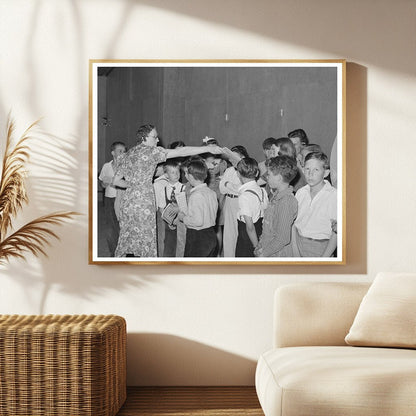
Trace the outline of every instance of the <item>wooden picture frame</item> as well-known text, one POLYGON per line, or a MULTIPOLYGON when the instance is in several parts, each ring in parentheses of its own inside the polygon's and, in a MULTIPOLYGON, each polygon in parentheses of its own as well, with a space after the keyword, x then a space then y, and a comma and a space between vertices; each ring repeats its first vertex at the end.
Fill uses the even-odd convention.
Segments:
MULTIPOLYGON (((321 264, 341 265, 346 263, 345 214, 346 168, 345 97, 346 61, 340 60, 90 60, 89 111, 89 264, 134 264, 145 265, 168 264, 204 264, 208 265, 261 264, 321 264), (176 257, 164 257, 162 252, 160 222, 156 231, 159 238, 158 255, 149 257, 129 256, 113 256, 107 243, 114 235, 109 229, 108 206, 105 214, 104 207, 107 200, 99 176, 104 163, 111 161, 110 145, 115 142, 124 142, 129 150, 136 146, 136 132, 140 125, 153 124, 164 147, 168 147, 173 141, 182 141, 191 146, 202 146, 204 138, 215 138, 221 147, 245 146, 252 158, 260 162, 264 159, 262 143, 268 137, 280 138, 287 137, 289 132, 299 129, 306 131, 310 143, 318 144, 330 162, 329 186, 336 199, 335 218, 320 207, 317 215, 326 225, 316 225, 326 232, 321 235, 316 229, 303 236, 298 232, 302 239, 336 241, 336 250, 329 256, 319 257, 294 254, 288 257, 270 255, 257 257, 217 256, 188 257, 183 254, 176 257), (327 224, 328 215, 333 225, 329 232, 327 224)), ((221 157, 229 165, 229 154, 221 157)), ((216 166, 208 164, 211 175, 216 166)), ((298 168, 303 163, 299 155, 298 168)), ((312 200, 310 206, 316 202, 320 198, 312 200)), ((265 251, 275 245, 273 241, 265 251)), ((126 224, 124 219, 123 226, 126 231, 126 224)))

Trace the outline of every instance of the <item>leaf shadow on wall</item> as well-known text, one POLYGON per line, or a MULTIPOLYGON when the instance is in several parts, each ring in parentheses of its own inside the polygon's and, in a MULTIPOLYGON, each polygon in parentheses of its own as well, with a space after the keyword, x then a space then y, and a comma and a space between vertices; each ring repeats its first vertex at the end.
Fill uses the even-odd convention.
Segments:
MULTIPOLYGON (((52 227, 61 240, 50 239, 50 246, 45 248, 48 258, 41 256, 37 259, 29 253, 25 257, 27 261, 13 260, 0 271, 20 283, 25 297, 22 301, 28 303, 32 309, 38 309, 39 313, 66 313, 65 310, 50 310, 47 306, 48 297, 52 289, 74 296, 78 299, 90 299, 102 293, 107 289, 122 290, 128 287, 139 287, 145 285, 148 280, 145 276, 138 276, 134 274, 118 273, 119 267, 101 267, 101 273, 85 273, 85 267, 88 261, 88 216, 82 213, 72 220, 64 222, 62 226, 52 227), (81 249, 85 256, 73 256, 81 249), (41 291, 33 291, 33 286, 41 286, 41 291)), ((27 181, 29 203, 18 215, 18 221, 25 222, 53 211, 76 210, 76 200, 79 193, 88 194, 77 179, 78 159, 78 150, 73 138, 62 138, 37 129, 29 142, 31 158, 28 166, 29 174, 27 181)), ((109 313, 116 313, 110 308, 109 313)))
MULTIPOLYGON (((213 22, 218 25, 258 34, 272 40, 280 41, 298 47, 305 47, 317 51, 315 55, 319 60, 319 51, 339 57, 351 56, 353 52, 354 59, 387 69, 413 74, 413 58, 400 47, 403 43, 403 33, 397 29, 398 25, 413 27, 414 7, 412 2, 402 2, 397 9, 391 7, 390 1, 378 2, 376 8, 371 0, 355 4, 343 1, 309 0, 290 1, 282 0, 259 0, 255 3, 249 1, 231 0, 225 2, 221 0, 188 2, 181 0, 127 0, 126 7, 131 7, 132 3, 172 12, 178 15, 188 16, 203 21, 213 22)), ((285 59, 305 59, 304 51, 292 56, 284 56, 285 59)), ((277 48, 275 57, 282 58, 281 53, 277 48)), ((212 48, 218 49, 217 44, 211 44, 212 48)))
POLYGON ((143 333, 128 333, 127 338, 127 357, 134 356, 134 360, 130 360, 127 369, 127 375, 128 385, 145 385, 149 386, 166 385, 240 385, 244 379, 246 385, 254 385, 254 377, 256 361, 232 353, 181 337, 167 334, 143 333))
MULTIPOLYGON (((30 285, 45 284, 39 306, 40 313, 44 312, 50 288, 57 286, 63 292, 76 294, 79 298, 89 298, 109 288, 119 290, 125 287, 147 285, 156 280, 156 275, 227 274, 245 275, 262 274, 352 274, 367 273, 367 225, 366 221, 367 211, 367 77, 366 68, 349 62, 347 68, 347 238, 347 266, 249 266, 245 265, 223 266, 147 266, 139 270, 139 266, 88 266, 100 269, 91 274, 92 278, 85 271, 88 250, 87 217, 78 218, 69 226, 65 225, 56 230, 63 240, 52 245, 48 251, 51 260, 41 258, 40 263, 43 270, 39 272, 15 262, 9 266, 9 274, 19 279, 27 292, 27 297, 31 296, 30 285), (83 252, 84 256, 73 258, 72 252, 83 252)), ((42 177, 33 177, 30 181, 33 190, 31 210, 31 217, 49 211, 54 207, 58 209, 75 209, 86 206, 87 180, 78 178, 88 178, 88 169, 86 145, 86 127, 88 123, 88 104, 86 99, 79 105, 78 118, 74 124, 75 137, 65 138, 44 134, 51 143, 51 147, 46 146, 31 158, 40 170, 50 171, 42 177), (62 155, 60 164, 52 163, 55 158, 50 152, 59 145, 62 155), (43 151, 50 153, 46 161, 43 157, 43 151)), ((121 39, 133 6, 140 3, 198 17, 204 20, 212 20, 228 26, 234 26, 275 39, 284 40, 290 33, 290 42, 296 44, 308 44, 326 52, 348 51, 347 38, 325 36, 325 41, 292 29, 292 24, 289 19, 274 27, 260 24, 261 19, 251 19, 250 14, 235 13, 235 9, 243 12, 241 2, 227 3, 224 13, 219 13, 209 4, 198 3, 200 6, 189 6, 192 3, 130 0, 125 2, 125 10, 104 56, 114 57, 117 46, 117 39, 121 39)), ((28 93, 30 109, 35 118, 42 114, 42 105, 37 99, 43 93, 38 89, 38 75, 42 69, 32 47, 38 30, 37 18, 42 2, 36 2, 32 22, 32 35, 27 40, 27 72, 31 89, 28 93)), ((77 2, 64 3, 71 6, 72 13, 68 16, 77 28, 77 41, 79 46, 75 62, 71 63, 74 85, 80 96, 85 96, 87 82, 83 44, 84 33, 82 28, 80 11, 77 2)), ((269 1, 263 9, 260 2, 257 10, 261 13, 275 6, 282 17, 286 13, 294 14, 297 10, 288 5, 270 5, 269 1)), ((303 11, 305 23, 313 17, 303 11)), ((311 13, 321 14, 318 8, 311 13)), ((371 56, 366 55, 364 60, 368 61, 371 56)), ((224 2, 218 9, 223 10, 224 2)), ((331 22, 335 30, 336 24, 331 22)))
MULTIPOLYGON (((113 266, 109 267, 89 266, 96 269, 90 274, 85 270, 88 263, 88 217, 86 211, 88 199, 88 99, 78 101, 75 118, 71 116, 70 124, 73 134, 67 135, 50 133, 41 129, 37 130, 35 139, 29 143, 31 154, 27 184, 30 202, 19 215, 18 221, 26 222, 40 215, 60 210, 82 211, 80 216, 60 227, 53 227, 61 241, 51 240, 51 246, 46 248, 48 258, 41 257, 37 258, 28 253, 26 257, 27 261, 13 260, 0 270, 0 274, 19 283, 24 297, 21 301, 29 312, 37 309, 39 313, 67 313, 59 304, 51 309, 47 302, 51 290, 73 295, 76 301, 89 300, 109 289, 121 291, 127 287, 143 287, 149 282, 154 285, 156 279, 143 273, 138 276, 137 269, 130 269, 130 273, 123 267, 113 266)), ((40 23, 50 9, 49 5, 37 0, 33 5, 30 18, 24 56, 27 81, 22 92, 32 121, 44 115, 41 125, 48 125, 50 115, 44 114, 45 104, 42 95, 50 90, 51 85, 45 85, 44 74, 48 72, 47 62, 39 59, 39 42, 43 29, 40 23), (42 86, 49 88, 46 92, 42 86)), ((56 18, 55 24, 59 26, 61 18, 76 28, 74 41, 77 46, 75 55, 68 60, 63 59, 62 68, 66 69, 70 68, 70 93, 86 99, 88 88, 88 72, 85 63, 85 33, 82 22, 83 15, 78 2, 70 0, 62 3, 58 8, 52 9, 56 18)), ((65 51, 65 36, 55 36, 52 41, 62 45, 62 50, 65 51)), ((6 120, 8 111, 0 100, 1 119, 6 120)), ((117 31, 121 35, 124 21, 128 16, 128 7, 117 31)), ((68 89, 62 89, 61 102, 65 100, 68 89)), ((21 305, 16 304, 15 314, 21 312, 21 305)), ((114 36, 112 42, 117 42, 118 37, 114 36)), ((114 312, 109 304, 109 314, 114 312)), ((59 31, 63 35, 69 32, 59 31)), ((80 314, 84 310, 80 307, 80 314)))
MULTIPOLYGON (((61 241, 50 240, 52 246, 45 248, 49 258, 40 257, 36 258, 28 253, 25 261, 13 260, 0 271, 6 277, 18 282, 23 294, 21 301, 29 311, 37 310, 41 313, 56 313, 48 307, 48 297, 52 289, 75 296, 76 299, 90 299, 108 289, 121 290, 127 286, 139 287, 145 284, 146 278, 117 272, 118 267, 102 268, 101 273, 85 273, 85 267, 88 262, 88 238, 87 231, 88 217, 84 211, 80 216, 54 229, 61 241), (79 256, 80 247, 85 256, 79 256), (32 290, 37 286, 41 290, 32 290)), ((74 134, 63 137, 62 133, 55 135, 38 128, 34 140, 30 140, 31 156, 27 184, 30 202, 19 215, 18 220, 24 222, 53 211, 69 210, 74 211, 84 210, 87 205, 88 185, 88 157, 87 152, 88 100, 81 100, 77 108, 76 117, 71 124, 74 134)), ((41 125, 48 125, 48 114, 44 114, 45 109, 42 94, 49 92, 43 89, 44 81, 44 74, 51 69, 47 67, 48 57, 45 61, 39 59, 39 41, 43 30, 41 23, 45 13, 51 10, 48 4, 36 0, 33 4, 29 24, 29 35, 26 39, 24 58, 25 60, 26 88, 23 92, 27 107, 33 120, 45 115, 41 125)), ((85 32, 83 28, 81 11, 77 1, 62 2, 59 8, 52 9, 55 14, 55 24, 59 25, 62 19, 76 27, 74 41, 77 46, 75 56, 71 56, 71 62, 63 60, 62 68, 70 68, 72 88, 70 92, 84 98, 88 89, 88 72, 85 66, 85 32)), ((53 41, 61 45, 65 51, 66 32, 59 31, 60 36, 53 37, 53 41)), ((0 110, 4 121, 8 111, 0 101, 0 110)), ((61 101, 65 100, 68 89, 63 89, 61 101)), ((16 313, 21 313, 21 305, 16 304, 16 313)), ((67 311, 59 310, 62 314, 67 311)))
MULTIPOLYGON (((26 95, 28 102, 28 107, 33 115, 34 119, 44 116, 46 121, 49 114, 44 115, 44 107, 41 98, 44 93, 42 87, 44 81, 42 75, 50 70, 45 62, 40 60, 36 49, 38 36, 42 36, 43 29, 40 24, 45 14, 49 12, 48 4, 37 0, 33 5, 31 16, 29 34, 26 43, 26 69, 25 73, 28 78, 26 95)), ((85 33, 82 23, 82 16, 77 1, 65 1, 58 7, 52 10, 56 13, 54 21, 58 28, 64 24, 70 24, 77 28, 73 31, 74 37, 73 42, 77 45, 75 57, 70 56, 70 62, 64 54, 61 58, 65 58, 61 64, 63 68, 70 68, 71 82, 75 85, 71 92, 78 93, 82 98, 88 90, 88 79, 85 64, 85 33)), ((88 178, 88 166, 83 163, 87 158, 86 145, 87 141, 85 135, 88 122, 88 103, 86 99, 79 103, 78 117, 72 124, 75 132, 71 140, 64 140, 74 150, 72 160, 74 161, 69 172, 72 178, 77 177, 74 173, 82 172, 88 178)), ((73 205, 78 206, 83 203, 83 196, 86 188, 84 180, 73 195, 73 205)), ((64 31, 60 30, 56 33, 62 35, 52 38, 65 52, 67 40, 64 35, 64 31)), ((64 101, 68 90, 63 90, 61 100, 64 101)), ((64 138, 55 137, 58 143, 64 138)), ((54 138, 52 134, 49 134, 50 138, 54 138)), ((44 137, 48 136, 44 131, 44 137)))
MULTIPOLYGON (((273 3, 263 0, 255 4, 259 16, 252 17, 252 5, 233 0, 226 3, 218 1, 218 8, 212 7, 212 3, 173 1, 167 3, 160 0, 126 0, 117 29, 108 48, 107 57, 112 58, 117 45, 117 39, 121 38, 126 29, 128 20, 137 6, 144 5, 169 11, 179 14, 234 27, 259 34, 268 38, 321 50, 326 54, 350 55, 351 42, 361 45, 371 43, 368 47, 362 46, 354 48, 354 57, 373 64, 406 72, 409 66, 402 53, 393 48, 390 52, 395 55, 395 59, 385 53, 385 48, 380 44, 378 36, 371 36, 371 32, 379 34, 379 25, 374 16, 374 8, 366 4, 360 17, 348 4, 320 0, 312 6, 307 2, 290 3, 278 1, 273 3), (312 32, 308 28, 312 22, 321 21, 323 8, 329 18, 325 19, 325 25, 315 25, 312 32), (270 20, 274 11, 273 25, 263 23, 270 20), (365 20, 365 25, 357 25, 357 19, 365 20), (327 36, 336 32, 339 36, 327 36), (295 20, 297 30, 293 29, 295 20), (365 18, 367 13, 372 19, 365 18)), ((285 265, 260 266, 256 265, 180 266, 147 266, 150 273, 167 273, 172 275, 207 274, 236 274, 240 275, 257 273, 268 274, 367 274, 367 67, 348 61, 346 73, 346 150, 345 154, 346 170, 345 215, 346 265, 285 265)), ((386 39, 387 45, 393 45, 400 40, 394 36, 386 39)), ((304 56, 289 56, 288 58, 304 58, 304 56)))

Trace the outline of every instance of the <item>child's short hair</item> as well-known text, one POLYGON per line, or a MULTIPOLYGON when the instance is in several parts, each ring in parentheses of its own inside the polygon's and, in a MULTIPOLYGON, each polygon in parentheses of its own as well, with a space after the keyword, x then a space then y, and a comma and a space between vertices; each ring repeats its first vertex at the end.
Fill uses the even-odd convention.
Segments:
POLYGON ((112 143, 110 147, 111 151, 114 151, 115 150, 117 146, 123 146, 126 150, 126 146, 124 142, 118 141, 116 141, 112 143))
POLYGON ((167 159, 165 163, 163 165, 163 169, 165 173, 167 172, 167 168, 169 167, 176 168, 180 169, 180 162, 176 159, 167 159))
POLYGON ((196 155, 188 157, 181 163, 181 167, 184 169, 188 169, 189 164, 194 161, 201 161, 202 163, 206 163, 205 162, 204 158, 200 155, 196 155))
POLYGON ((252 179, 256 180, 257 179, 259 175, 259 171, 258 164, 256 160, 252 158, 242 158, 238 163, 236 167, 237 170, 239 174, 243 177, 248 179, 252 179))
POLYGON ((323 165, 324 169, 328 169, 330 168, 328 156, 322 152, 310 152, 305 158, 305 165, 307 161, 313 159, 323 162, 323 165))
POLYGON ((279 154, 280 156, 285 155, 294 158, 296 157, 296 150, 294 145, 290 139, 286 137, 282 137, 276 140, 276 144, 279 148, 279 154))
POLYGON ((180 141, 175 141, 171 143, 170 143, 169 147, 170 149, 174 149, 182 147, 185 147, 185 143, 184 142, 179 140, 180 141))
POLYGON ((234 152, 238 153, 242 158, 245 158, 249 157, 248 153, 245 147, 241 145, 236 145, 231 148, 231 151, 234 152))
POLYGON ((262 146, 264 150, 270 150, 273 145, 276 145, 276 139, 274 137, 271 137, 267 138, 263 141, 262 146))
POLYGON ((186 164, 188 174, 192 175, 194 179, 204 182, 207 177, 208 173, 208 169, 207 166, 203 160, 197 160, 193 159, 195 160, 189 160, 186 164))
POLYGON ((317 144, 309 144, 305 146, 304 146, 302 150, 310 152, 322 152, 321 146, 317 144))
POLYGON ((184 164, 187 166, 190 163, 194 161, 200 161, 204 163, 204 158, 200 155, 195 155, 188 157, 184 164))
POLYGON ((288 138, 299 137, 302 145, 307 145, 309 144, 309 140, 307 135, 305 131, 302 129, 296 129, 292 131, 288 134, 288 138))
POLYGON ((275 175, 279 174, 283 177, 284 182, 289 184, 296 176, 298 172, 296 161, 292 158, 285 155, 274 157, 266 161, 266 167, 275 175))

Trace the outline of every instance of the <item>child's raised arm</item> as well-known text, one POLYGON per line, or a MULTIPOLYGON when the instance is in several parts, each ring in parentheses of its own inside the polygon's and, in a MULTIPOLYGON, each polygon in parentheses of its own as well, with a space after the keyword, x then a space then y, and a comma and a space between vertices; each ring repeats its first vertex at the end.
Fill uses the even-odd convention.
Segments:
POLYGON ((238 163, 242 158, 238 153, 233 151, 226 147, 225 147, 223 148, 222 149, 223 153, 228 159, 233 166, 236 166, 238 163))

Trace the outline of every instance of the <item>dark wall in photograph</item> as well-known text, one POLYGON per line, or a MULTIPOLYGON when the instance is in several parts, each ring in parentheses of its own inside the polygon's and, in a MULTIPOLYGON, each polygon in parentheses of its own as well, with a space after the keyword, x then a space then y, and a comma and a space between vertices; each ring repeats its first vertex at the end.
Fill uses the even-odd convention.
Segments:
MULTIPOLYGON (((106 134, 99 138, 99 143, 108 149, 112 141, 119 140, 126 141, 129 147, 135 145, 135 133, 140 124, 151 123, 156 125, 163 145, 167 146, 173 141, 182 140, 188 145, 201 145, 204 136, 215 137, 222 146, 245 145, 251 155, 259 161, 264 159, 261 144, 264 139, 271 136, 278 138, 297 128, 302 128, 307 132, 311 143, 318 143, 329 156, 337 130, 337 93, 335 68, 217 67, 152 67, 148 68, 114 68, 106 77, 107 96, 106 100, 108 120, 106 134)), ((99 160, 100 167, 104 160, 99 160)))

